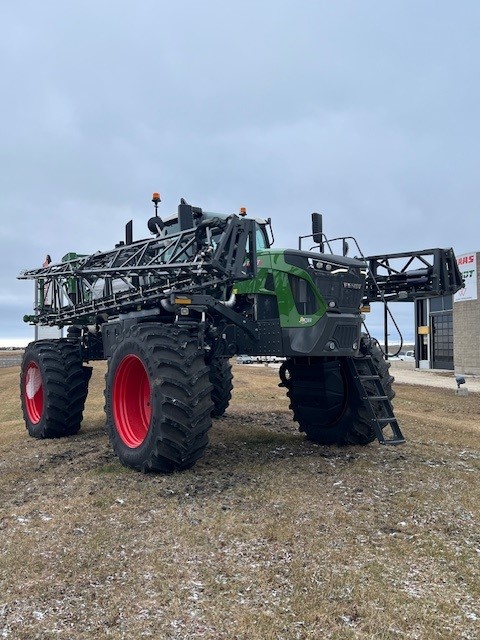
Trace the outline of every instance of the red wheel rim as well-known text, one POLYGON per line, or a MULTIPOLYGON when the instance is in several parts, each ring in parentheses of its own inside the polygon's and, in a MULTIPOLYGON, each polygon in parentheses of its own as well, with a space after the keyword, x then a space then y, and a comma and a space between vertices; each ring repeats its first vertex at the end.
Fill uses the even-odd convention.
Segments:
POLYGON ((148 432, 151 416, 151 387, 147 372, 141 360, 137 356, 128 355, 121 361, 115 374, 113 386, 113 415, 117 431, 124 444, 131 448, 136 448, 144 442, 148 432))
POLYGON ((40 370, 36 363, 30 362, 27 366, 24 384, 24 398, 27 415, 30 422, 37 425, 43 415, 44 399, 43 384, 40 370))

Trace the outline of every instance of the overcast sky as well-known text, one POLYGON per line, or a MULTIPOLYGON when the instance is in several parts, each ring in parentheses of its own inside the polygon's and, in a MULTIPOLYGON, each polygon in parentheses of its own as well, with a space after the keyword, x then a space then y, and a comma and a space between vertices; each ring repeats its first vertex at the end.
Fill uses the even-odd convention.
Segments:
MULTIPOLYGON (((32 328, 22 323, 22 316, 33 309, 33 282, 15 280, 20 269, 40 265, 48 252, 56 262, 68 251, 87 253, 110 248, 124 235, 124 223, 133 217, 135 239, 149 235, 145 224, 151 214, 151 192, 162 192, 161 213, 173 213, 180 197, 208 210, 234 212, 245 205, 250 216, 272 216, 277 246, 296 246, 298 234, 310 233, 310 212, 323 211, 325 231, 330 235, 356 235, 365 255, 451 245, 457 253, 480 250, 479 115, 480 5, 477 1, 259 0, 212 0, 60 1, 4 1, 0 8, 0 67, 2 88, 0 106, 0 188, 1 236, 0 340, 32 337, 32 328)), ((411 305, 399 313, 407 333, 414 328, 411 305)))

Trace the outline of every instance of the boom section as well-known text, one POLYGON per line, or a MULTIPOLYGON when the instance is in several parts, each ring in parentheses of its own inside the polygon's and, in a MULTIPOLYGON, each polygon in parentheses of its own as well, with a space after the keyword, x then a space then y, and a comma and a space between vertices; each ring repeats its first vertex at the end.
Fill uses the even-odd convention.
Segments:
POLYGON ((225 300, 232 283, 256 276, 255 221, 233 215, 225 219, 212 218, 192 228, 127 244, 117 245, 115 249, 40 268, 21 271, 18 279, 35 279, 37 288, 36 315, 29 318, 32 323, 44 325, 61 325, 75 323, 84 318, 104 314, 113 319, 122 313, 157 307, 163 301, 173 301, 174 296, 203 293, 217 300, 225 300))
POLYGON ((413 301, 420 298, 431 297, 453 294, 465 285, 459 270, 453 249, 434 248, 419 251, 371 256, 365 258, 368 265, 365 293, 365 302, 386 301, 413 301))

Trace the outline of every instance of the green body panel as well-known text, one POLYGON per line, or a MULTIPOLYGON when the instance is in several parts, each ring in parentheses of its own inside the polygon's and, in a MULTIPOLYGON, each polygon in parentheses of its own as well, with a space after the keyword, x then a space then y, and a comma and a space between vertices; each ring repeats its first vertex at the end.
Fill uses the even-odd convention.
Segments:
POLYGON ((257 294, 275 296, 278 304, 280 323, 281 328, 295 328, 315 325, 324 315, 327 309, 327 305, 316 287, 314 282, 306 271, 285 262, 283 250, 263 250, 257 252, 257 276, 253 279, 235 283, 234 289, 237 294, 257 294), (305 280, 311 287, 317 302, 317 309, 315 313, 310 315, 302 315, 298 313, 291 289, 289 279, 290 274, 305 280), (272 274, 275 291, 265 288, 266 280, 269 274, 272 274))

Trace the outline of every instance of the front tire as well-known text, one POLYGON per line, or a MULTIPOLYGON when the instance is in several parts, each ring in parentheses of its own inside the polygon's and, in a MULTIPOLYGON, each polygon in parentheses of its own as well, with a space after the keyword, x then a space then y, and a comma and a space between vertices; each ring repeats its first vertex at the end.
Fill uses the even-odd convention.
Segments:
MULTIPOLYGON (((318 358, 315 362, 292 359, 286 361, 280 370, 280 376, 287 391, 294 420, 298 422, 300 431, 305 432, 308 439, 323 445, 366 445, 373 441, 376 436, 365 407, 365 401, 360 396, 343 360, 330 360, 318 358)), ((393 378, 389 373, 390 364, 385 360, 377 342, 364 336, 361 343, 361 354, 356 360, 357 369, 362 373, 367 357, 371 357, 379 376, 386 396, 391 400, 395 394, 392 388, 393 378)), ((379 402, 372 401, 372 405, 378 417, 382 417, 383 405, 379 402)))
POLYGON ((90 367, 83 367, 79 345, 62 340, 41 340, 31 343, 26 347, 22 361, 20 381, 22 410, 27 430, 30 436, 41 439, 62 437, 76 434, 80 430, 91 371, 90 367))
POLYGON ((153 471, 168 472, 189 468, 202 456, 208 443, 208 431, 211 426, 212 402, 208 368, 205 363, 203 351, 198 348, 198 329, 193 327, 152 323, 134 325, 120 339, 109 361, 105 389, 107 428, 112 445, 123 465, 145 472, 153 471))

